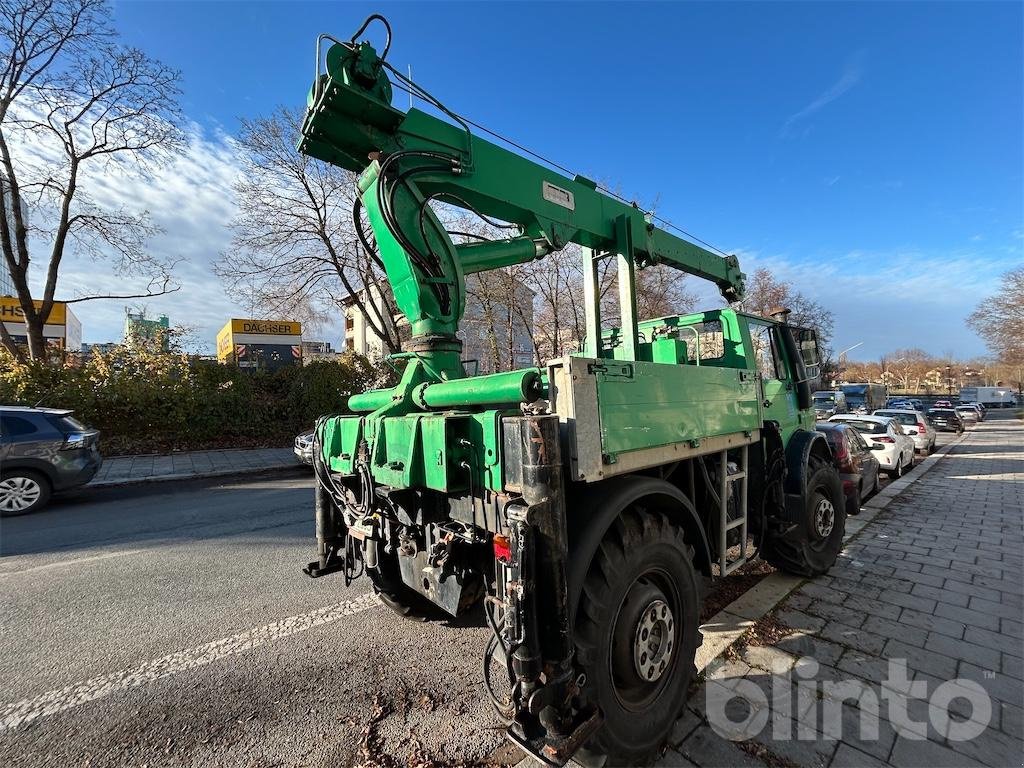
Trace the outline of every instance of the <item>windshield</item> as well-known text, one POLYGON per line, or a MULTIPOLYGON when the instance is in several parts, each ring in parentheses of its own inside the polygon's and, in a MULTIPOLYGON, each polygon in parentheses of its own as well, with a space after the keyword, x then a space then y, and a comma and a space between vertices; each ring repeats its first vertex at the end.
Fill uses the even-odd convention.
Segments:
POLYGON ((850 420, 842 419, 835 422, 848 424, 862 433, 869 434, 885 434, 888 426, 884 423, 880 423, 872 421, 866 421, 851 419, 850 420))
POLYGON ((901 425, 916 425, 917 421, 917 417, 916 414, 910 413, 903 413, 896 411, 879 411, 874 415, 896 419, 901 425))

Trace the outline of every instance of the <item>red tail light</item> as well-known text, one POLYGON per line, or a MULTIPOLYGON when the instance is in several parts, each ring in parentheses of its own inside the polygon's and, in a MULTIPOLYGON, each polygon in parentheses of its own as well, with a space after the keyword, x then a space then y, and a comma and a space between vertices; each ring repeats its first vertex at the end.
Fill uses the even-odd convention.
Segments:
POLYGON ((918 422, 916 426, 920 434, 924 435, 927 431, 927 428, 925 424, 921 422, 918 422))
POLYGON ((495 534, 492 541, 495 559, 507 565, 512 563, 512 558, 511 543, 505 535, 495 534))
POLYGON ((872 438, 876 441, 882 443, 893 444, 896 442, 894 438, 883 436, 884 437, 872 438))

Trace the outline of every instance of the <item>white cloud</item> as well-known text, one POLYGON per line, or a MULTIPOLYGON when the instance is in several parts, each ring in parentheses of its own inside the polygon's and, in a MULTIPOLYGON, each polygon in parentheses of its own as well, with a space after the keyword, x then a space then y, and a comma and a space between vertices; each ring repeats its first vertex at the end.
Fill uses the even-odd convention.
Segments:
POLYGON ((817 97, 801 109, 789 116, 785 121, 781 129, 781 135, 786 136, 794 125, 812 115, 830 103, 839 98, 860 82, 864 69, 865 50, 860 50, 848 59, 840 76, 835 82, 817 97))
MULTIPOLYGON (((982 356, 986 351, 977 336, 965 326, 965 318, 983 298, 990 294, 999 275, 1011 266, 1006 260, 993 258, 991 253, 969 250, 935 254, 909 248, 887 252, 852 251, 837 255, 799 261, 789 256, 742 249, 734 250, 748 279, 760 267, 768 268, 776 278, 794 285, 797 290, 831 310, 835 318, 833 346, 838 349, 863 341, 857 352, 862 359, 873 359, 892 349, 918 347, 937 355, 950 352, 963 357, 982 356)), ((700 307, 722 306, 715 288, 704 281, 692 280, 687 288, 698 292, 700 307)))
MULTIPOLYGON (((162 259, 179 260, 173 275, 181 287, 180 291, 141 302, 150 314, 168 314, 173 324, 195 326, 199 337, 212 350, 216 332, 230 316, 240 316, 242 309, 228 300, 210 265, 229 244, 230 236, 225 226, 234 214, 232 186, 238 172, 232 138, 218 131, 208 132, 193 124, 189 131, 189 142, 185 153, 145 178, 122 173, 115 168, 92 168, 82 183, 83 190, 101 207, 147 210, 162 232, 148 241, 150 252, 162 259)), ((68 249, 62 262, 57 293, 58 300, 102 292, 127 293, 144 291, 145 281, 120 278, 111 264, 68 249)), ((100 300, 75 304, 73 310, 82 322, 84 340, 93 342, 119 340, 122 336, 125 306, 140 303, 132 300, 100 300)), ((33 291, 41 290, 45 243, 35 242, 37 268, 32 272, 33 291)), ((36 159, 44 159, 38 144, 31 150, 36 159)))

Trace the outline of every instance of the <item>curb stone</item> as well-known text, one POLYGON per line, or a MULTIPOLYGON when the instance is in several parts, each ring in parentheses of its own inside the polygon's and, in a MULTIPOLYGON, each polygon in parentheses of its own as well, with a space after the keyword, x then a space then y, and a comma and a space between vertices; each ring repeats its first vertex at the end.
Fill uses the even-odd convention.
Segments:
POLYGON ((172 481, 195 480, 222 477, 241 476, 262 473, 276 473, 303 468, 305 465, 295 462, 277 464, 260 467, 237 467, 198 473, 169 473, 139 478, 118 478, 91 482, 85 485, 82 489, 105 488, 147 484, 172 481))

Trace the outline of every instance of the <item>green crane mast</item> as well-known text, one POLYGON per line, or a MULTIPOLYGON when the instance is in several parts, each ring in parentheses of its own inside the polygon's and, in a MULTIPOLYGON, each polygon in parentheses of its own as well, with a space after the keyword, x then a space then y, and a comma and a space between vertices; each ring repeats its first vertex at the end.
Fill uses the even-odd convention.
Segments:
POLYGON ((358 174, 354 224, 364 249, 384 270, 412 337, 392 359, 404 366, 396 386, 350 397, 349 412, 318 421, 314 454, 318 559, 305 569, 314 577, 363 565, 382 601, 403 615, 458 614, 481 601, 494 636, 485 653, 486 681, 496 660, 505 668, 511 694, 491 696, 514 741, 545 763, 645 760, 660 747, 685 698, 699 636, 699 573, 725 575, 746 561, 728 558, 729 548, 752 537, 761 554, 779 567, 809 576, 826 571, 839 551, 844 519, 842 492, 826 443, 814 431, 807 368, 817 361, 814 332, 728 309, 648 320, 636 317, 635 271, 661 264, 715 283, 728 303, 743 297, 744 277, 735 256, 720 256, 659 227, 648 213, 601 190, 589 178, 569 176, 482 136, 487 131, 452 111, 387 63, 392 29, 375 13, 347 42, 323 35, 317 40, 316 69, 298 150, 358 174), (533 368, 480 376, 467 376, 457 333, 466 306, 466 275, 541 259, 573 242, 583 247, 586 332, 581 351, 533 368), (457 245, 431 206, 436 201, 466 210, 511 236, 457 245), (604 328, 600 312, 598 263, 617 258, 620 325, 604 328), (411 92, 442 116, 392 106, 393 85, 411 92), (374 20, 386 26, 387 40, 381 54, 361 36, 374 20), (591 580, 601 578, 614 606, 592 597, 591 580))

